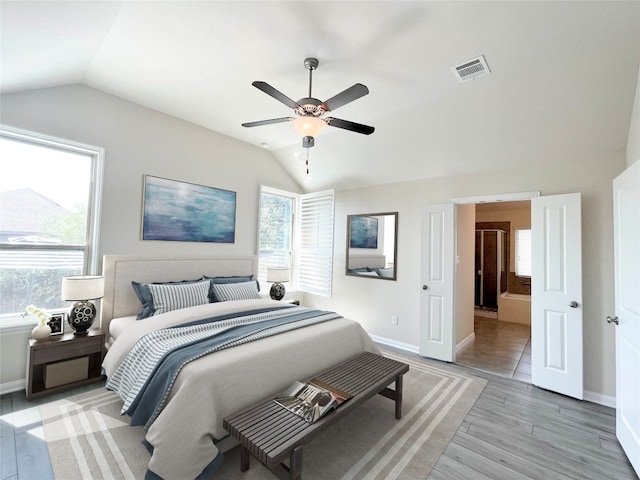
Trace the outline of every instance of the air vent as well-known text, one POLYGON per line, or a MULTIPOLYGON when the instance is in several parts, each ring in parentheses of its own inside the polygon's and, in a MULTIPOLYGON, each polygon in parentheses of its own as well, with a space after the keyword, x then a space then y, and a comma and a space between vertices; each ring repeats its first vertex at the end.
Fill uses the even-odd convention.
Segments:
POLYGON ((452 67, 451 68, 455 76, 461 83, 472 80, 481 76, 487 75, 491 73, 484 56, 480 56, 463 64, 452 67))

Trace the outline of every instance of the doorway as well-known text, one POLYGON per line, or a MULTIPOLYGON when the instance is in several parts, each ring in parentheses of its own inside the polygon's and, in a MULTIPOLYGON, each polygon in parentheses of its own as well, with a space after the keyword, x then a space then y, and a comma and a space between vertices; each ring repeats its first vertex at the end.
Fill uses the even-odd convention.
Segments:
MULTIPOLYGON (((456 351, 456 363, 505 377, 531 383, 531 316, 530 277, 516 276, 515 230, 530 229, 531 208, 530 201, 480 203, 475 205, 474 277, 474 299, 473 332, 467 336, 469 340, 456 351)), ((463 256, 469 256, 464 252, 458 252, 463 256)))
POLYGON ((531 287, 531 384, 582 400, 584 395, 582 274, 581 193, 574 193, 540 196, 538 192, 520 193, 451 199, 447 204, 429 204, 424 207, 421 218, 421 255, 420 336, 419 355, 454 363, 457 352, 475 337, 473 322, 473 273, 473 246, 467 251, 460 247, 467 237, 474 239, 475 211, 472 218, 469 236, 459 234, 468 224, 460 220, 470 207, 475 208, 475 203, 531 200, 531 276, 534 280, 531 287), (469 275, 457 275, 462 270, 467 270, 466 265, 472 265, 469 275), (466 325, 466 316, 470 317, 469 333, 460 326, 466 325), (470 308, 462 304, 470 296, 470 308))

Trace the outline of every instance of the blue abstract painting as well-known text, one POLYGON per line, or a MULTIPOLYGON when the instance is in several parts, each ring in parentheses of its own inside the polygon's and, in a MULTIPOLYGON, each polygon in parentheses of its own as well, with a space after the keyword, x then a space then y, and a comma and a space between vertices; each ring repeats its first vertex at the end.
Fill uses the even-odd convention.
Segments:
POLYGON ((352 216, 350 224, 350 248, 363 248, 376 249, 378 242, 378 219, 374 217, 360 216, 352 216))
POLYGON ((206 186, 145 175, 143 225, 143 240, 153 240, 201 242, 235 243, 236 192, 206 186))

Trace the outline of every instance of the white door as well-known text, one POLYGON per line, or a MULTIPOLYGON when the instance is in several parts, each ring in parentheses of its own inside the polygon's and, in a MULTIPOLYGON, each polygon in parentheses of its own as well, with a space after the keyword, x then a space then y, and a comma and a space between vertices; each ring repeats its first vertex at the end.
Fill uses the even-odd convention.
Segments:
POLYGON ((422 249, 421 269, 422 273, 421 312, 420 355, 448 362, 454 361, 454 280, 455 270, 454 266, 455 244, 455 204, 450 204, 428 205, 423 212, 421 237, 422 249))
POLYGON ((616 433, 619 440, 636 472, 640 474, 640 210, 640 161, 636 162, 613 181, 614 203, 615 304, 615 318, 607 318, 611 324, 617 322, 616 331, 616 433))
POLYGON ((532 383, 540 387, 580 399, 583 399, 583 328, 581 231, 581 199, 579 193, 532 198, 531 205, 532 249, 532 312, 531 331, 532 353, 532 383))

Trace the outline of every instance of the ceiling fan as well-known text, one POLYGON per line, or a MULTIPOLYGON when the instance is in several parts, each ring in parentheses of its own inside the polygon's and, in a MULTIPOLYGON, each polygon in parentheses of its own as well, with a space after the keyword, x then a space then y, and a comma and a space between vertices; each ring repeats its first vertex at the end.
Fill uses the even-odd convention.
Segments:
POLYGON ((264 81, 254 81, 252 85, 294 110, 296 117, 284 117, 253 122, 243 123, 242 127, 253 127, 292 121, 293 125, 303 137, 302 144, 303 148, 309 148, 314 146, 314 137, 328 125, 362 134, 368 135, 374 132, 374 127, 369 126, 333 117, 324 117, 325 113, 333 111, 342 106, 368 94, 370 90, 364 85, 357 83, 324 102, 312 97, 312 72, 320 65, 317 58, 306 58, 303 63, 309 71, 309 90, 308 97, 294 101, 264 81))

